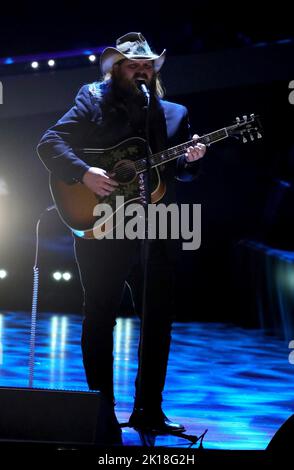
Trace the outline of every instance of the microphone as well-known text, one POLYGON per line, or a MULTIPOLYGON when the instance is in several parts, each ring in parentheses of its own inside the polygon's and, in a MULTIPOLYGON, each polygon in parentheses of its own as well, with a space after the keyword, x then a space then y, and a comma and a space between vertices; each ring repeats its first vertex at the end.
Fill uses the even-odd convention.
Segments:
POLYGON ((138 88, 144 95, 146 99, 148 104, 149 104, 150 97, 150 93, 146 84, 145 80, 140 78, 141 79, 136 79, 136 84, 138 88))

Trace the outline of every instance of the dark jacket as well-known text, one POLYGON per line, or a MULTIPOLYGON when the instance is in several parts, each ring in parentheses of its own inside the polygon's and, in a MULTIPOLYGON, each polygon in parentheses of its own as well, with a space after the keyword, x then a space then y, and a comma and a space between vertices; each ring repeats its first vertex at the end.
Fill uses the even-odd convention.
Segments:
MULTIPOLYGON (((105 148, 113 146, 128 138, 137 136, 140 132, 132 126, 128 114, 124 108, 110 109, 104 109, 102 100, 104 84, 95 83, 83 85, 76 97, 74 106, 55 124, 45 132, 38 145, 37 151, 40 158, 48 170, 64 181, 70 183, 81 180, 84 174, 90 167, 74 153, 74 148, 105 148)), ((157 133, 160 137, 152 151, 154 152, 163 150, 185 142, 191 138, 190 134, 187 109, 182 105, 158 99, 157 103, 161 116, 161 122, 156 124, 157 133)), ((187 180, 192 179, 198 170, 198 162, 186 164, 184 156, 164 165, 163 176, 166 180, 172 182, 176 177, 187 180)))

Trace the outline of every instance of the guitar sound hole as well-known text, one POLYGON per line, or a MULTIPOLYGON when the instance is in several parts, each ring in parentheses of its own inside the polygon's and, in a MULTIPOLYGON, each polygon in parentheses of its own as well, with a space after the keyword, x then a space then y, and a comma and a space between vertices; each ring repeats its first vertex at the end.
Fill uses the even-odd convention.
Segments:
POLYGON ((121 184, 127 184, 131 182, 135 179, 137 174, 136 171, 135 166, 133 162, 129 160, 123 160, 121 161, 120 161, 115 165, 113 169, 115 173, 115 180, 121 184))

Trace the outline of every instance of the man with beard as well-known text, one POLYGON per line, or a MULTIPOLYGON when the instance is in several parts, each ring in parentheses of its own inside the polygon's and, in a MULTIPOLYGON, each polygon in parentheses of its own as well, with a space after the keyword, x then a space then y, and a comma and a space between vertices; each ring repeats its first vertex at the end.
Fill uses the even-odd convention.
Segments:
MULTIPOLYGON (((38 146, 39 156, 49 171, 68 184, 81 182, 94 193, 100 196, 108 196, 119 187, 114 175, 102 168, 88 165, 75 154, 75 148, 110 148, 132 137, 145 137, 146 123, 146 103, 144 95, 138 86, 138 80, 143 80, 150 92, 149 125, 148 141, 153 154, 190 140, 187 110, 184 106, 163 100, 163 91, 158 73, 165 59, 165 50, 159 55, 154 53, 141 33, 128 33, 117 40, 116 47, 107 47, 101 56, 102 81, 83 86, 77 95, 75 105, 52 127, 43 136, 38 146)), ((142 243, 137 239, 85 239, 74 234, 75 253, 84 292, 84 315, 81 341, 84 366, 89 389, 100 390, 114 405, 113 380, 113 330, 125 283, 137 259, 142 243)), ((146 317, 143 346, 139 348, 139 371, 136 380, 136 391, 134 408, 129 422, 133 427, 161 432, 184 431, 183 425, 171 422, 164 414, 161 407, 171 338, 172 314, 171 297, 176 248, 175 240, 150 240, 146 303, 146 317)), ((198 170, 198 160, 205 154, 205 146, 195 142, 195 146, 189 147, 186 154, 160 168, 161 175, 167 186, 166 194, 160 202, 169 203, 175 200, 174 178, 192 179, 198 170)))

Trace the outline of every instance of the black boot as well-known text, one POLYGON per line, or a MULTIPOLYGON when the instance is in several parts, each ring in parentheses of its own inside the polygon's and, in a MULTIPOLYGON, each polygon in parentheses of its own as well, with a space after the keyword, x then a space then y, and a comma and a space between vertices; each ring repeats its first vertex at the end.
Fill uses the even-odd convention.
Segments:
POLYGON ((173 422, 166 417, 161 408, 156 407, 152 408, 137 408, 135 407, 129 419, 129 425, 136 429, 160 433, 183 432, 185 431, 185 427, 178 423, 173 422))

